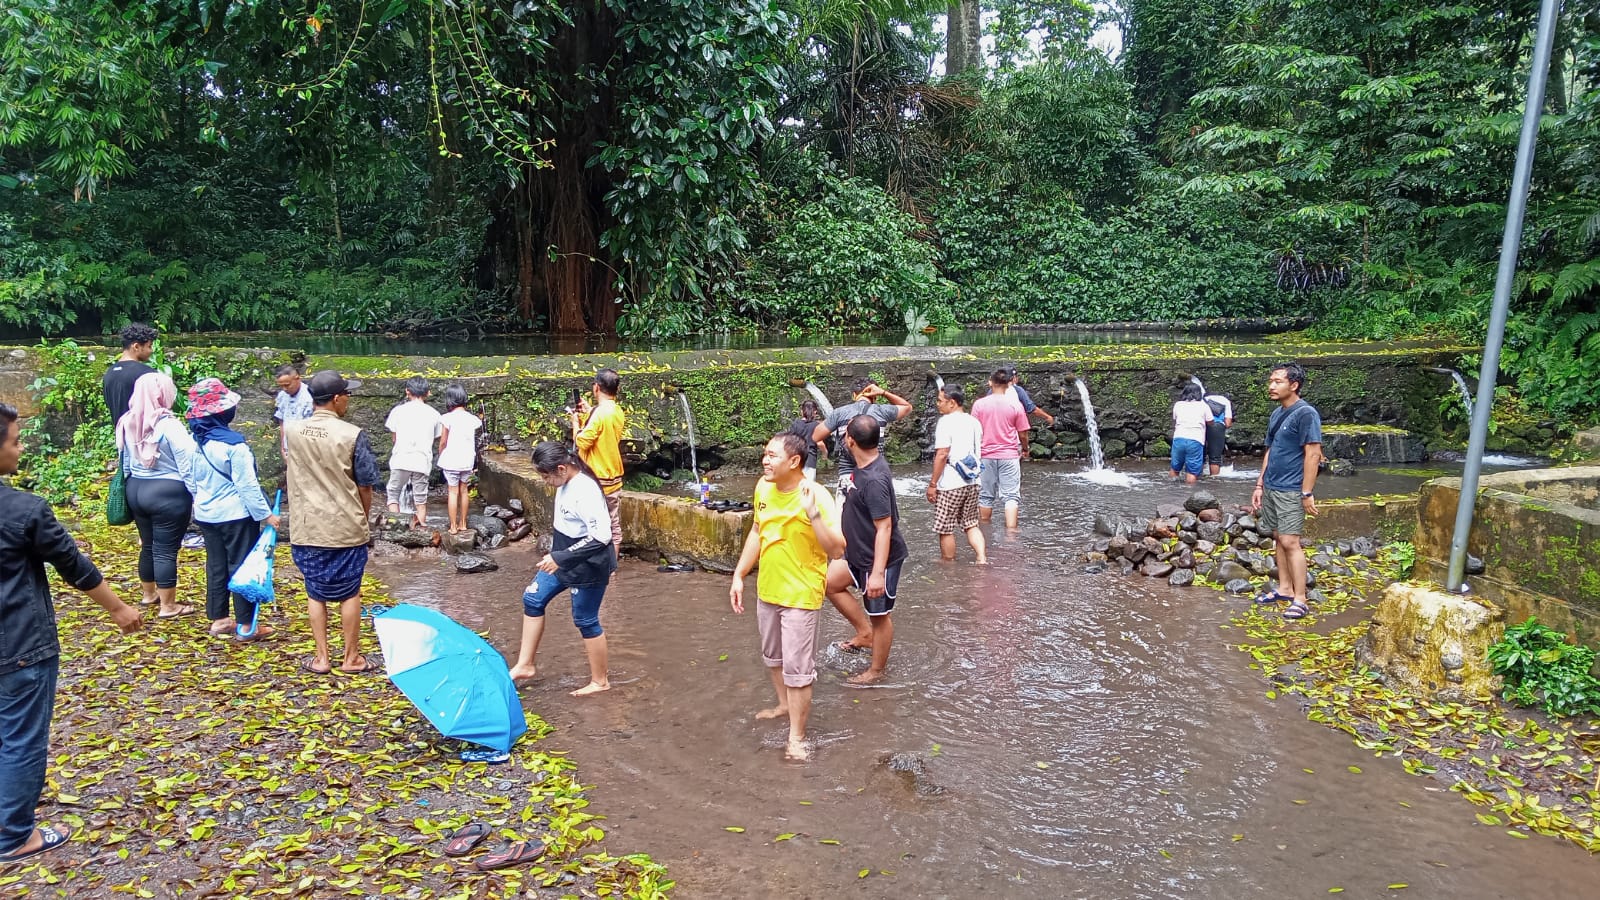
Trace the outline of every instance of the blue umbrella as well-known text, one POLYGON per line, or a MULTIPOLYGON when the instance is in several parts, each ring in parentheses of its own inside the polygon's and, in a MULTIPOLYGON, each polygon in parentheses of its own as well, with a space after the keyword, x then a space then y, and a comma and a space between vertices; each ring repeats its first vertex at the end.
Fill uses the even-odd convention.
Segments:
POLYGON ((437 611, 410 604, 400 604, 374 618, 374 625, 383 653, 388 677, 442 734, 506 752, 527 729, 524 712, 503 657, 477 634, 437 611))

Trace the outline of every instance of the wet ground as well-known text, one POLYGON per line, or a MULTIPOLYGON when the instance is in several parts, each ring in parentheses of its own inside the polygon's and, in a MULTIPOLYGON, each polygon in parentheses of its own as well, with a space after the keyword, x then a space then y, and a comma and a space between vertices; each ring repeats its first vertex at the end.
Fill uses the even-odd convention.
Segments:
MULTIPOLYGON (((1233 602, 1205 589, 1174 589, 1154 580, 1081 575, 1077 557, 1096 511, 1148 512, 1156 502, 1181 499, 1187 490, 1152 477, 1137 490, 1082 483, 1065 467, 1026 466, 1021 529, 992 531, 991 568, 938 562, 927 502, 902 495, 902 523, 913 553, 902 578, 889 685, 861 690, 842 683, 866 661, 831 649, 823 653, 811 730, 818 748, 808 765, 782 761, 784 726, 751 718, 772 696, 758 656, 754 616, 730 613, 726 578, 707 574, 661 574, 643 562, 625 563, 602 609, 612 653, 612 693, 581 701, 566 696, 587 678, 578 637, 559 612, 540 654, 541 679, 523 690, 528 706, 558 727, 546 745, 571 751, 611 832, 670 866, 683 897, 1313 897, 1340 886, 1348 897, 1571 897, 1591 895, 1600 865, 1576 847, 1550 839, 1517 840, 1474 819, 1475 808, 1440 785, 1357 749, 1346 736, 1307 721, 1292 698, 1267 699, 1268 687, 1222 629, 1233 602)), ((536 559, 532 546, 499 551, 500 573, 457 577, 443 560, 385 559, 373 566, 398 598, 441 608, 514 655, 520 619, 519 595, 536 559)), ((1227 501, 1245 499, 1253 479, 1246 472, 1210 485, 1227 501)), ((1354 494, 1385 492, 1363 476, 1348 481, 1354 494)), ((849 634, 831 610, 823 620, 831 637, 849 634)))

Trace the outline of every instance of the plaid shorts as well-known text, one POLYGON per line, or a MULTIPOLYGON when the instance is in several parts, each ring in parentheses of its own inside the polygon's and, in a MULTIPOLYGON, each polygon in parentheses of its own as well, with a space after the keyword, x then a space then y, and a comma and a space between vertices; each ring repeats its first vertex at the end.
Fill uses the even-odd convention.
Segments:
POLYGON ((977 526, 979 522, 978 485, 974 483, 957 488, 939 490, 937 494, 933 527, 933 532, 940 535, 953 534, 959 529, 963 531, 977 526))

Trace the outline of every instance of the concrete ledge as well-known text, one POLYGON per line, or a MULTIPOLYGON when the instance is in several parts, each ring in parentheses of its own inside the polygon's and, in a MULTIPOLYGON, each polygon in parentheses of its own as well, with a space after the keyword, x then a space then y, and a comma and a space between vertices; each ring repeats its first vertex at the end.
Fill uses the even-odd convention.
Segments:
MULTIPOLYGON (((724 573, 733 572, 753 518, 752 512, 713 512, 685 498, 625 490, 618 494, 624 550, 651 558, 689 559, 704 569, 724 573)), ((543 484, 525 453, 490 452, 482 456, 478 470, 480 495, 489 503, 503 504, 516 497, 524 504, 526 518, 539 533, 548 534, 551 529, 553 492, 543 484)))
POLYGON ((1313 541, 1365 536, 1388 538, 1409 537, 1415 526, 1418 504, 1416 496, 1402 495, 1379 497, 1318 501, 1318 515, 1306 520, 1306 539, 1313 541))

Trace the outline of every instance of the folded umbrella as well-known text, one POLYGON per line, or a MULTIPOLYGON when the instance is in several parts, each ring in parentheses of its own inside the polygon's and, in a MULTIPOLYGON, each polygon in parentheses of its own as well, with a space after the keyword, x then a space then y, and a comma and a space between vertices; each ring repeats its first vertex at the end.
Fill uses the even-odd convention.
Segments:
POLYGON ((443 735, 506 752, 527 729, 523 708, 502 655, 474 632, 437 611, 410 604, 399 604, 373 619, 389 679, 443 735))

